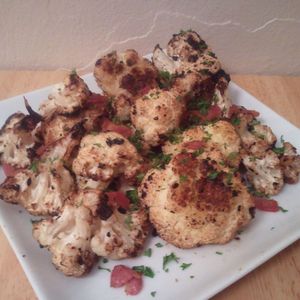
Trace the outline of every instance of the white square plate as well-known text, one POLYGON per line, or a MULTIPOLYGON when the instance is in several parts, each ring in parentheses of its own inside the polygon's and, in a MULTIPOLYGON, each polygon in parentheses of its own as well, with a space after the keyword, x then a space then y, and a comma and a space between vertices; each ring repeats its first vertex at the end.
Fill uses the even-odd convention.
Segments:
MULTIPOLYGON (((286 185, 280 195, 275 197, 288 212, 266 213, 257 211, 256 218, 240 236, 241 240, 234 240, 225 245, 213 246, 204 246, 196 249, 186 250, 181 250, 165 243, 157 237, 149 239, 147 246, 152 248, 152 257, 143 256, 118 262, 109 262, 102 267, 112 268, 116 264, 122 263, 129 266, 140 265, 150 266, 155 272, 155 278, 144 277, 144 289, 134 299, 152 299, 150 292, 157 291, 155 299, 192 299, 196 300, 209 298, 246 274, 298 239, 300 235, 300 203, 299 199, 300 189, 300 184, 295 185, 286 185), (163 256, 173 252, 180 258, 179 264, 171 263, 168 274, 162 270, 163 256), (184 262, 193 264, 188 268, 182 271, 179 265, 184 262), (159 249, 154 245, 159 241, 165 245, 159 249), (215 252, 222 252, 221 256, 215 252)), ((79 279, 66 277, 55 269, 51 263, 50 256, 47 250, 41 249, 31 235, 31 217, 21 207, 7 204, 0 200, 0 223, 39 299, 58 299, 71 300, 82 299, 88 300, 97 299, 133 299, 131 296, 126 297, 123 288, 115 289, 109 287, 110 273, 104 270, 100 270, 95 267, 91 273, 85 277, 79 279)), ((277 136, 283 135, 285 139, 300 149, 300 130, 267 107, 235 84, 230 83, 230 92, 232 101, 236 104, 257 110, 261 113, 261 119, 269 125, 277 136)), ((21 95, 0 102, 0 125, 4 122, 9 115, 17 111, 24 111, 23 99, 21 95)), ((48 97, 51 87, 48 87, 25 94, 33 108, 37 108, 40 102, 48 97)), ((83 77, 93 92, 100 92, 91 73, 83 77)), ((0 180, 5 178, 1 171, 0 180)))

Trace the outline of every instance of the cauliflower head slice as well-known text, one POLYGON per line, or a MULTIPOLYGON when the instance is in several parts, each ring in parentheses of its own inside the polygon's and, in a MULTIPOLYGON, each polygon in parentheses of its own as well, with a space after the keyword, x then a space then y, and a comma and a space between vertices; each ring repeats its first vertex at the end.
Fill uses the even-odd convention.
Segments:
POLYGON ((98 217, 99 217, 94 235, 91 241, 91 249, 99 256, 103 256, 112 259, 122 259, 137 256, 140 251, 143 247, 149 231, 149 224, 146 210, 140 206, 135 210, 125 210, 110 203, 109 204, 105 195, 101 200, 98 212, 98 217))
POLYGON ((27 130, 22 124, 22 123, 26 117, 23 113, 15 113, 8 118, 3 126, 0 131, 0 161, 2 164, 5 163, 21 168, 26 167, 30 164, 31 160, 30 153, 31 148, 35 145, 35 138, 31 130, 27 130))
POLYGON ((55 267, 66 275, 71 276, 79 277, 87 273, 93 266, 96 260, 96 255, 91 251, 90 242, 92 237, 93 231, 91 224, 93 223, 93 217, 90 210, 83 206, 78 206, 78 207, 67 204, 64 207, 60 216, 38 222, 33 225, 33 235, 40 245, 47 248, 52 253, 52 261, 55 267))
POLYGON ((246 173, 247 178, 257 191, 262 193, 266 195, 274 195, 278 194, 283 187, 284 183, 283 176, 283 172, 280 165, 280 161, 276 154, 271 150, 269 150, 260 156, 256 156, 247 154, 243 156, 242 161, 247 170, 246 173))
POLYGON ((191 248, 206 244, 222 244, 231 240, 239 229, 249 223, 252 218, 254 210, 254 203, 246 188, 242 183, 239 175, 223 165, 218 164, 222 159, 221 153, 215 149, 195 157, 190 153, 182 153, 175 155, 164 170, 150 170, 145 176, 139 189, 139 194, 143 202, 149 209, 149 215, 150 221, 164 240, 180 248, 191 248))
POLYGON ((177 135, 176 139, 172 141, 168 141, 163 147, 163 152, 166 154, 178 154, 184 150, 188 152, 193 152, 197 150, 203 149, 203 151, 208 151, 215 148, 221 152, 224 157, 225 161, 231 166, 237 167, 239 164, 241 159, 240 155, 241 145, 241 141, 239 136, 236 132, 234 127, 230 123, 226 121, 221 120, 211 124, 202 126, 198 126, 187 130, 182 133, 177 135), (199 148, 189 147, 193 145, 193 142, 199 142, 199 148))
POLYGON ((148 145, 155 146, 161 142, 161 139, 165 137, 167 133, 179 126, 185 107, 184 103, 178 100, 179 95, 175 92, 157 89, 153 89, 143 96, 137 99, 131 110, 131 121, 135 128, 143 133, 143 139, 148 145))
POLYGON ((134 176, 140 167, 141 158, 136 149, 128 140, 118 133, 112 132, 102 132, 95 135, 86 135, 81 141, 80 148, 77 156, 73 162, 73 170, 76 175, 93 179, 95 181, 102 181, 106 182, 123 173, 126 178, 130 178, 134 176))
POLYGON ((291 184, 296 183, 299 181, 300 168, 300 155, 297 154, 297 150, 292 144, 288 142, 284 142, 283 145, 284 152, 282 156, 280 156, 280 162, 281 168, 283 172, 284 177, 284 181, 291 184))
POLYGON ((45 118, 49 118, 53 113, 65 114, 69 114, 73 113, 77 111, 83 107, 87 99, 91 93, 88 87, 82 79, 74 72, 72 72, 64 79, 63 83, 54 86, 52 93, 48 97, 48 99, 43 102, 40 106, 39 111, 45 118))

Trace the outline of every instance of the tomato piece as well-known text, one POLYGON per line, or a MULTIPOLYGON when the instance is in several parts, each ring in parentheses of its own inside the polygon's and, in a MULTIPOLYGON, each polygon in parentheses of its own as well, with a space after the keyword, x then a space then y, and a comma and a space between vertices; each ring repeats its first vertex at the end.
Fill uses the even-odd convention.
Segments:
POLYGON ((104 119, 102 123, 102 131, 111 131, 116 132, 120 134, 126 138, 128 138, 133 134, 131 129, 129 127, 122 125, 118 125, 112 122, 108 119, 104 119))
POLYGON ((111 287, 121 287, 123 286, 131 280, 136 277, 136 272, 130 268, 124 265, 115 265, 111 273, 110 284, 111 287))
POLYGON ((221 108, 217 105, 212 105, 209 109, 207 115, 204 116, 205 121, 210 121, 221 117, 222 113, 222 112, 221 108))
POLYGON ((260 210, 270 212, 275 212, 279 211, 279 208, 278 203, 276 200, 259 197, 254 197, 255 207, 260 210))
POLYGON ((18 171, 18 169, 11 165, 6 163, 3 163, 2 166, 4 173, 7 177, 11 177, 15 176, 18 171))
POLYGON ((106 105, 108 101, 106 96, 100 95, 101 94, 92 93, 88 99, 87 98, 86 104, 87 106, 92 105, 100 106, 104 106, 106 105))
POLYGON ((113 192, 107 192, 106 194, 108 197, 108 203, 112 205, 116 203, 119 206, 125 209, 126 210, 128 210, 130 205, 130 200, 126 197, 124 193, 117 191, 113 192))
POLYGON ((183 144, 183 147, 191 150, 197 150, 203 148, 205 146, 205 142, 200 140, 197 140, 193 141, 187 142, 183 144))
POLYGON ((259 116, 259 112, 258 112, 254 110, 249 110, 244 107, 236 105, 232 105, 229 110, 228 113, 228 117, 230 118, 235 115, 239 114, 237 113, 249 114, 253 116, 255 118, 259 116))
POLYGON ((142 289, 143 283, 142 278, 140 275, 139 277, 135 277, 133 278, 127 283, 125 287, 125 291, 127 295, 137 295, 142 289))
POLYGON ((212 105, 208 110, 206 114, 205 115, 201 114, 198 110, 193 110, 189 112, 190 115, 195 116, 201 121, 203 122, 206 121, 211 121, 215 119, 220 118, 222 114, 222 112, 219 106, 215 105, 212 105))

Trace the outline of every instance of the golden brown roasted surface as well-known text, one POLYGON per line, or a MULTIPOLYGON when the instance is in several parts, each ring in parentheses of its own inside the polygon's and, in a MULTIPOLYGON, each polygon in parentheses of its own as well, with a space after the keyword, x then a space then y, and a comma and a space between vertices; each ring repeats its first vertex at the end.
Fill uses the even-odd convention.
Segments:
POLYGON ((164 170, 150 170, 146 175, 139 190, 139 194, 143 202, 149 209, 149 216, 159 235, 168 242, 180 248, 190 248, 199 246, 204 244, 225 243, 232 239, 240 228, 248 224, 252 218, 251 214, 254 210, 254 204, 252 198, 241 181, 239 174, 220 164, 222 156, 218 151, 214 150, 195 157, 190 153, 176 154, 164 170))

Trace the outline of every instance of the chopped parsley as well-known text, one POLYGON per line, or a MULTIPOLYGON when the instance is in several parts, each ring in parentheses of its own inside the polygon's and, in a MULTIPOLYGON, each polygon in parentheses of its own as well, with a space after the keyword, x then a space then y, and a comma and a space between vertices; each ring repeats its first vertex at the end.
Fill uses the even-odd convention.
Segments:
POLYGON ((133 135, 129 137, 129 141, 135 146, 138 151, 141 151, 143 147, 142 138, 142 132, 140 130, 136 130, 134 134, 135 135, 133 135))
POLYGON ((218 251, 214 252, 218 255, 223 255, 223 252, 218 251))
POLYGON ((132 269, 138 272, 143 274, 145 276, 152 278, 154 278, 155 274, 151 268, 147 266, 141 265, 140 266, 136 266, 132 267, 132 269))
POLYGON ((229 154, 227 158, 229 159, 227 160, 232 160, 236 159, 239 153, 237 152, 233 152, 229 153, 229 154))
POLYGON ((158 248, 164 247, 163 246, 163 244, 162 244, 159 242, 154 245, 158 248))
POLYGON ((210 180, 215 180, 219 174, 221 172, 215 171, 212 172, 207 175, 207 178, 210 180))
POLYGON ((102 261, 103 263, 107 263, 108 261, 108 259, 107 258, 103 258, 102 261))
POLYGON ((152 255, 152 250, 153 249, 149 248, 145 250, 143 254, 144 256, 151 257, 152 255))
POLYGON ((166 254, 163 258, 163 270, 166 272, 168 272, 167 265, 173 261, 175 261, 177 264, 179 260, 179 256, 178 258, 173 252, 171 254, 167 255, 166 254))
POLYGON ((241 118, 235 117, 231 120, 231 124, 235 126, 241 125, 240 124, 241 120, 239 119, 241 118))
POLYGON ((181 142, 182 142, 183 138, 181 134, 182 134, 182 130, 181 130, 178 128, 172 131, 172 132, 168 134, 168 140, 169 140, 171 144, 177 144, 181 142))
POLYGON ((233 173, 231 172, 229 173, 227 173, 226 176, 226 183, 227 185, 231 185, 232 183, 233 173))
POLYGON ((141 183, 145 175, 145 173, 140 173, 138 174, 137 174, 136 178, 139 184, 140 183, 141 183))
POLYGON ((288 210, 283 208, 284 207, 279 206, 279 209, 282 210, 280 211, 284 213, 288 212, 288 210))
POLYGON ((211 139, 212 136, 213 135, 208 132, 206 130, 205 133, 204 131, 205 135, 203 138, 204 141, 206 142, 211 139))
POLYGON ((209 109, 211 105, 207 100, 200 98, 193 98, 195 99, 191 99, 188 103, 187 106, 189 110, 198 110, 202 115, 206 115, 207 114, 209 109))
POLYGON ((203 150, 205 149, 201 148, 197 150, 192 153, 193 157, 196 157, 200 155, 205 151, 203 150))
POLYGON ((217 58, 214 52, 210 51, 208 51, 208 55, 214 58, 217 58))
POLYGON ((150 293, 152 297, 155 297, 157 292, 155 291, 153 291, 150 293))
POLYGON ((173 78, 174 78, 172 74, 171 74, 167 71, 160 71, 159 74, 158 78, 159 80, 159 87, 162 89, 166 88, 170 88, 171 87, 173 82, 173 78))
POLYGON ((279 155, 284 154, 285 148, 284 146, 280 147, 274 147, 272 150, 273 152, 279 155))
POLYGON ((152 159, 152 167, 154 168, 161 169, 165 167, 165 165, 169 163, 172 157, 172 155, 171 154, 167 154, 159 153, 159 154, 154 156, 152 159))
POLYGON ((134 189, 126 191, 126 195, 128 199, 129 198, 131 205, 131 210, 138 210, 139 206, 140 203, 137 189, 134 189))
POLYGON ((180 267, 183 271, 184 270, 188 268, 193 264, 191 263, 182 263, 180 267))
POLYGON ((179 178, 180 183, 186 182, 188 179, 189 178, 185 175, 180 175, 179 178))
POLYGON ((132 220, 132 216, 131 215, 127 215, 124 221, 125 225, 130 229, 128 230, 131 230, 132 220))
POLYGON ((33 161, 29 167, 27 168, 30 170, 34 172, 35 173, 39 172, 38 171, 38 161, 33 161))

